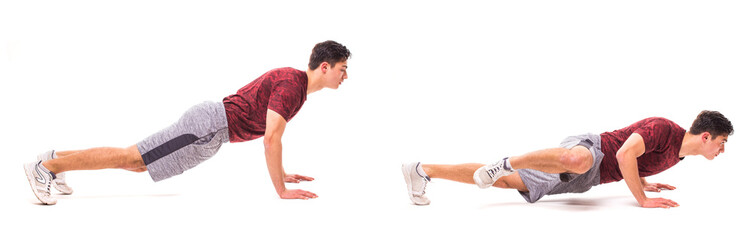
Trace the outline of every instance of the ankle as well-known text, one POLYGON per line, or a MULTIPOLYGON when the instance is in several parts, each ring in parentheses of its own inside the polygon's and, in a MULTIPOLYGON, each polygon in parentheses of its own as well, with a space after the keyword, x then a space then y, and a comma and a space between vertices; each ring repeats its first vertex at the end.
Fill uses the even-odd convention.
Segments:
POLYGON ((417 168, 418 169, 416 169, 419 175, 430 178, 433 172, 432 170, 433 170, 430 164, 428 165, 423 165, 422 163, 418 163, 417 168))
POLYGON ((59 174, 61 172, 59 168, 55 167, 55 165, 50 163, 49 159, 48 161, 44 161, 40 164, 43 168, 45 170, 49 171, 54 176, 55 174, 59 174))
POLYGON ((502 166, 505 170, 513 172, 516 170, 511 166, 511 162, 509 157, 507 157, 503 159, 503 163, 502 166))

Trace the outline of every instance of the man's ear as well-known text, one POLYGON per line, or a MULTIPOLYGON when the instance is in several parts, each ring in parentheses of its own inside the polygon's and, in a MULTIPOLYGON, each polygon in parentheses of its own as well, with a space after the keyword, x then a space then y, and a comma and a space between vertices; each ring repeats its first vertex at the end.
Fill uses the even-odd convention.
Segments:
POLYGON ((703 142, 703 143, 707 143, 706 142, 711 140, 711 136, 713 136, 708 132, 703 132, 701 135, 703 142))
POLYGON ((320 68, 323 73, 326 73, 330 67, 329 63, 325 62, 322 62, 319 66, 319 70, 320 68))

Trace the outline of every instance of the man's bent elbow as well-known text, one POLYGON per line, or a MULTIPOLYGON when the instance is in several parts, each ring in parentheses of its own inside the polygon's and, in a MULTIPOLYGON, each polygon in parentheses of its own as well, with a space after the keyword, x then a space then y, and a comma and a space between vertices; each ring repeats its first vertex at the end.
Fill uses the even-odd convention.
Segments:
POLYGON ((272 137, 265 137, 263 142, 264 144, 265 150, 267 150, 267 151, 281 145, 281 139, 272 137))
POLYGON ((633 154, 629 153, 629 151, 625 151, 624 149, 621 149, 617 151, 616 155, 616 159, 619 164, 621 164, 626 161, 632 158, 633 154))

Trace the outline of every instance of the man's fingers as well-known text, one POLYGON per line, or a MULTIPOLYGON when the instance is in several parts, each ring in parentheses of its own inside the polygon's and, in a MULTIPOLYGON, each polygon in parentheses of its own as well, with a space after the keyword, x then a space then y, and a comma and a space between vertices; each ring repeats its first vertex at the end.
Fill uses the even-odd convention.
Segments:
POLYGON ((651 185, 647 185, 644 187, 645 191, 657 192, 661 192, 663 190, 675 190, 676 188, 676 187, 666 184, 649 184, 651 185))
POLYGON ((314 178, 306 176, 298 175, 297 174, 295 175, 296 179, 307 181, 311 181, 315 179, 314 178))
POLYGON ((297 190, 296 194, 297 196, 297 198, 306 200, 311 198, 315 198, 319 197, 315 194, 314 193, 303 190, 297 190))
POLYGON ((305 199, 316 198, 319 197, 315 194, 304 190, 296 189, 289 189, 281 194, 280 193, 280 198, 285 199, 305 199))
POLYGON ((677 188, 675 187, 667 184, 663 184, 661 187, 661 188, 669 190, 674 190, 677 188))
POLYGON ((667 199, 661 199, 663 200, 662 203, 666 208, 673 207, 678 207, 679 205, 679 204, 671 200, 667 199))
POLYGON ((301 193, 300 198, 306 200, 311 198, 315 198, 319 197, 315 194, 310 192, 300 190, 302 191, 302 195, 301 193))
POLYGON ((680 205, 679 204, 671 200, 662 198, 655 198, 651 199, 648 199, 650 200, 642 205, 643 207, 652 208, 658 208, 656 207, 665 208, 677 207, 680 205))
POLYGON ((290 183, 298 183, 301 181, 292 177, 286 177, 284 180, 285 182, 290 183))
POLYGON ((314 180, 314 178, 300 175, 296 174, 289 174, 291 175, 287 175, 286 180, 290 179, 288 180, 290 181, 297 180, 297 182, 301 181, 310 181, 314 180))
POLYGON ((306 196, 310 198, 316 198, 319 197, 315 194, 310 192, 306 192, 306 196))
POLYGON ((672 190, 676 189, 676 187, 666 184, 656 184, 656 187, 660 189, 672 190))

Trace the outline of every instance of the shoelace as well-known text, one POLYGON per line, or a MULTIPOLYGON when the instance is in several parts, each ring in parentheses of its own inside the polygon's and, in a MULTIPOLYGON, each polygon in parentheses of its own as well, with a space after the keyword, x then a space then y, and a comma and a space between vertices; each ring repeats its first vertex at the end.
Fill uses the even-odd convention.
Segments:
POLYGON ((430 180, 431 179, 427 177, 423 177, 422 182, 423 186, 422 189, 421 197, 423 195, 425 195, 425 191, 427 187, 427 184, 430 180))
MULTIPOLYGON (((45 193, 46 195, 50 195, 51 193, 51 185, 53 180, 51 175, 46 176, 48 177, 41 176, 45 181, 46 187, 46 191, 45 193)), ((43 171, 39 170, 39 166, 41 163, 41 161, 35 166, 38 173, 40 173, 44 174, 43 171)), ((45 190, 44 188, 36 188, 40 190, 45 190)))
POLYGON ((505 158, 501 160, 492 165, 493 167, 487 171, 487 174, 493 179, 497 173, 501 171, 502 169, 507 170, 509 170, 508 169, 504 167, 504 165, 508 158, 505 158))
POLYGON ((427 184, 428 180, 426 177, 422 177, 422 191, 420 193, 416 191, 413 191, 413 195, 416 196, 421 196, 425 195, 425 189, 427 188, 427 184))
MULTIPOLYGON (((495 166, 487 171, 487 173, 489 176, 489 177, 493 179, 496 174, 497 173, 501 170, 503 163, 502 164, 495 165, 495 166)), ((499 162, 501 163, 501 161, 499 162)))
POLYGON ((44 191, 46 190, 46 192, 42 192, 46 195, 51 195, 51 182, 49 181, 48 180, 46 184, 46 188, 37 186, 36 188, 39 190, 44 191))
POLYGON ((420 193, 416 191, 413 191, 413 195, 416 196, 421 196, 425 195, 425 189, 427 188, 427 184, 430 180, 430 177, 426 176, 422 176, 418 171, 417 169, 420 165, 419 163, 415 168, 415 173, 416 171, 417 175, 421 177, 422 183, 422 190, 420 193))
POLYGON ((47 181, 47 194, 50 194, 51 192, 51 181, 47 181))

